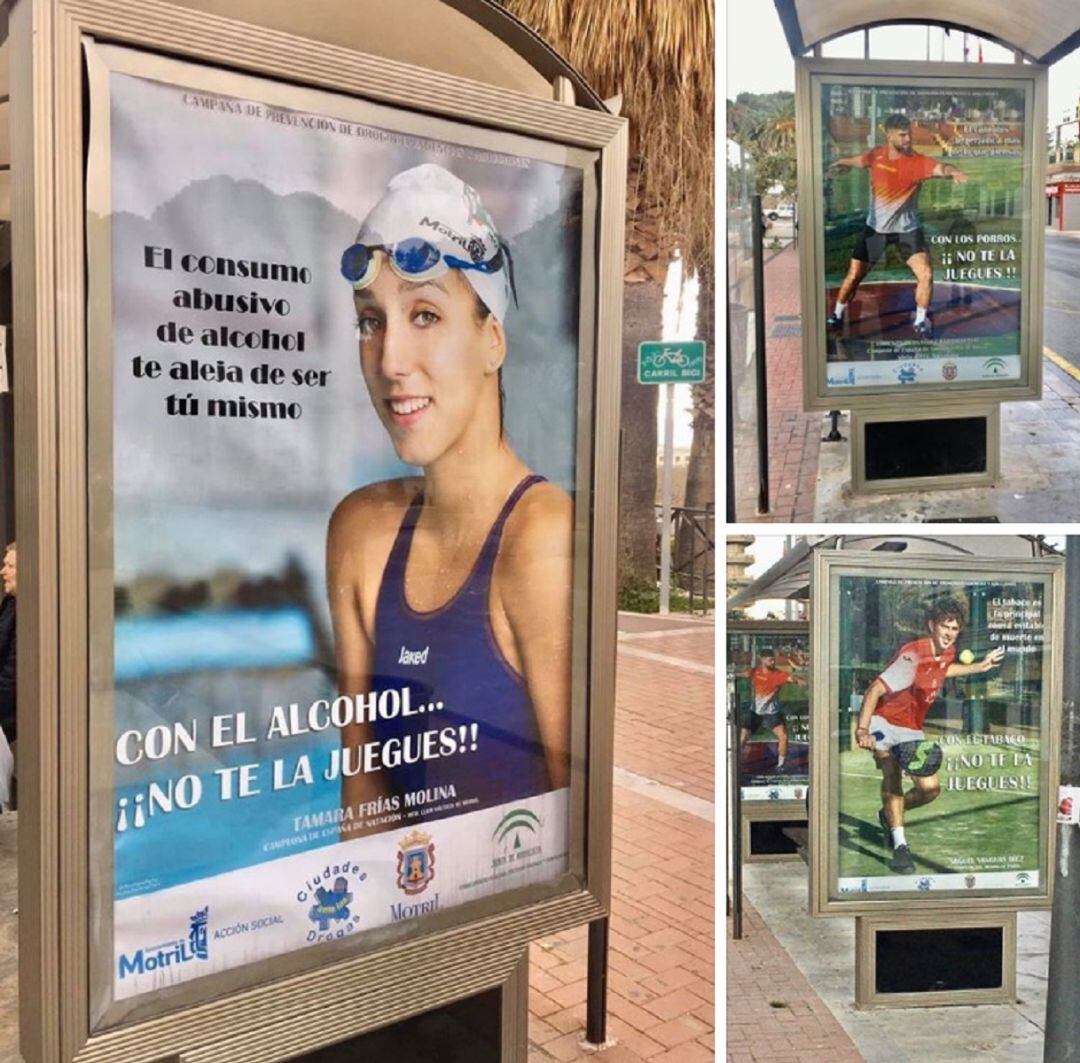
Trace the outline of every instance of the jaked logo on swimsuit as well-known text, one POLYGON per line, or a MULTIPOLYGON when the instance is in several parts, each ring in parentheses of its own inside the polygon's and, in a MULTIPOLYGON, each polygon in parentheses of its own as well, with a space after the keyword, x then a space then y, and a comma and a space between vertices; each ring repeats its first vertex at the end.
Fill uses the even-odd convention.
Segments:
POLYGON ((190 916, 187 939, 178 939, 153 946, 148 949, 141 948, 132 953, 121 953, 118 963, 118 976, 121 981, 131 974, 140 975, 167 967, 177 966, 195 960, 208 960, 208 955, 208 905, 190 916))
POLYGON ((422 665, 427 663, 430 647, 426 646, 421 650, 411 650, 403 645, 401 648, 398 663, 405 665, 422 665))

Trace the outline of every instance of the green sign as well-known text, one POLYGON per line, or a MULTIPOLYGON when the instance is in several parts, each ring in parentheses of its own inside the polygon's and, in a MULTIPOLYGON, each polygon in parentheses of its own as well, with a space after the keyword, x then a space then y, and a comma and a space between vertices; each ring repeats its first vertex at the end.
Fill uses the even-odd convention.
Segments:
POLYGON ((701 341, 683 341, 667 342, 647 341, 639 344, 637 380, 641 384, 700 383, 705 380, 705 343, 701 341))

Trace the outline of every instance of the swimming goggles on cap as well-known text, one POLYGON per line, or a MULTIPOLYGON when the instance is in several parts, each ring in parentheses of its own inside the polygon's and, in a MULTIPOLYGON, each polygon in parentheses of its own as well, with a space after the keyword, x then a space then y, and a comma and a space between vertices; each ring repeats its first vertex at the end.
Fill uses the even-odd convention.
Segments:
POLYGON ((357 243, 346 249, 341 258, 341 273, 357 289, 370 285, 376 279, 382 260, 374 252, 383 251, 392 269, 404 280, 421 281, 444 274, 448 269, 473 270, 487 274, 495 273, 503 269, 504 259, 502 246, 487 262, 474 262, 441 252, 439 248, 423 237, 411 237, 390 245, 357 243))

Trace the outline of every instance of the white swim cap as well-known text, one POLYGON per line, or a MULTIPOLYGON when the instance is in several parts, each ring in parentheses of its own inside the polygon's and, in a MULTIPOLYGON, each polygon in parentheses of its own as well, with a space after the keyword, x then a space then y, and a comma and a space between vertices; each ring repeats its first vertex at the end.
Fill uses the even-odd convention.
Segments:
POLYGON ((393 247, 404 241, 420 238, 437 248, 440 254, 471 265, 456 267, 499 322, 504 322, 512 290, 508 252, 491 217, 474 189, 443 167, 433 164, 424 164, 394 175, 381 198, 363 221, 355 241, 356 245, 393 247))

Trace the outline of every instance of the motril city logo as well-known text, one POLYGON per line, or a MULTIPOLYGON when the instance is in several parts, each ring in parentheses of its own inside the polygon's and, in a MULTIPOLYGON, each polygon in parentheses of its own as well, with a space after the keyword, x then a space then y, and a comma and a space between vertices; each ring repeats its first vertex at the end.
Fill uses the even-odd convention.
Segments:
POLYGON ((209 905, 189 916, 188 936, 137 949, 133 952, 120 954, 118 962, 118 976, 121 981, 131 975, 141 975, 169 967, 175 967, 195 961, 205 961, 209 959, 208 925, 209 921, 209 905))

